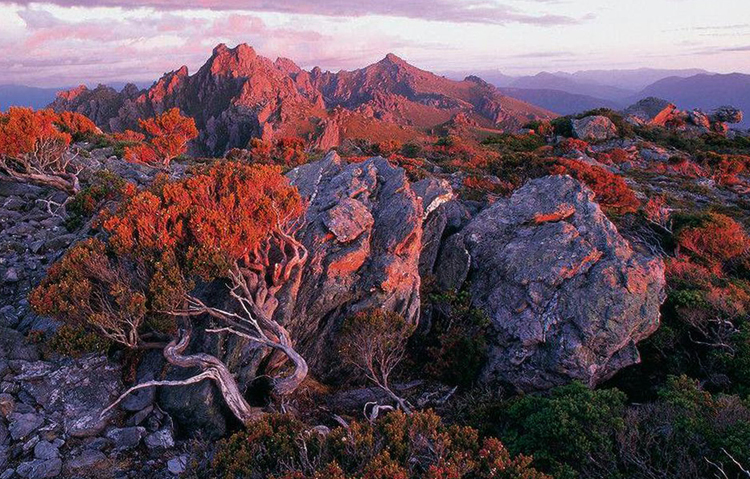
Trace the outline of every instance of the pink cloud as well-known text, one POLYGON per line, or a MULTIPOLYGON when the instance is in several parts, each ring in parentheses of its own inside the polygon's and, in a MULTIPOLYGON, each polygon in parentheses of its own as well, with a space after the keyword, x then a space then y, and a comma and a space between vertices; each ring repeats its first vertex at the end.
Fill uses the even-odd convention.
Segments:
MULTIPOLYGON (((147 7, 164 10, 207 9, 223 11, 234 10, 319 15, 335 17, 358 17, 370 15, 378 15, 460 23, 506 24, 511 23, 519 23, 539 25, 558 25, 578 23, 582 20, 567 16, 546 14, 529 14, 508 5, 481 0, 456 1, 458 0, 322 0, 314 2, 307 0, 240 0, 236 1, 216 0, 135 0, 131 1, 119 0, 48 0, 59 6, 106 7, 117 7, 128 8, 147 7)), ((23 6, 38 2, 31 0, 21 0, 12 2, 23 6)))

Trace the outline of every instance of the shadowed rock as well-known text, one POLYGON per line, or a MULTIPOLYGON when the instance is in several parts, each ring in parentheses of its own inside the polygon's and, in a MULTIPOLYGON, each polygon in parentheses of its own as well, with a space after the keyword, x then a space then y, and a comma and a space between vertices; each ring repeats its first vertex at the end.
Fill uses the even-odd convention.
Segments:
POLYGON ((490 358, 482 376, 486 383, 509 383, 523 391, 545 389, 577 379, 592 386, 610 377, 621 368, 639 361, 636 344, 654 332, 659 325, 659 308, 664 298, 664 266, 661 259, 645 256, 633 250, 593 200, 593 193, 569 176, 553 176, 530 181, 509 199, 498 202, 475 217, 464 230, 447 240, 436 268, 439 282, 444 288, 459 289, 468 280, 474 303, 488 314, 492 322, 490 358))

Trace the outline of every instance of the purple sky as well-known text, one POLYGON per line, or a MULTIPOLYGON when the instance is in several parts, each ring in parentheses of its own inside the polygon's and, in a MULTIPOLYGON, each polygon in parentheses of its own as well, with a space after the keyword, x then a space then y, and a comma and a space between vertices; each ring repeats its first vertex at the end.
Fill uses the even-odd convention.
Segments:
POLYGON ((436 71, 461 70, 497 70, 516 75, 543 71, 571 71, 596 68, 701 68, 721 72, 750 72, 750 2, 743 0, 548 0, 239 0, 106 0, 102 1, 60 0, 47 3, 0 1, 0 82, 44 86, 58 86, 124 80, 147 82, 186 63, 192 72, 206 60, 216 43, 248 43, 268 57, 285 56, 308 68, 317 65, 331 70, 358 68, 381 58, 390 51, 421 67, 436 71))

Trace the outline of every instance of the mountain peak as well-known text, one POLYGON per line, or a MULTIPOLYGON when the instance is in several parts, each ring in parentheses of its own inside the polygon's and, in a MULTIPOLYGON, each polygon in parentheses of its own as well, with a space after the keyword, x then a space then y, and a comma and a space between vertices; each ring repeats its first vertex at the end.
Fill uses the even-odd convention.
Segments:
POLYGON ((222 43, 214 48, 210 62, 211 68, 211 72, 215 74, 225 74, 238 75, 246 71, 248 67, 256 61, 259 57, 253 48, 246 43, 242 43, 233 48, 229 48, 226 44, 222 43))
POLYGON ((396 55, 392 53, 388 53, 381 61, 380 63, 388 64, 401 65, 408 65, 408 63, 404 60, 396 55))

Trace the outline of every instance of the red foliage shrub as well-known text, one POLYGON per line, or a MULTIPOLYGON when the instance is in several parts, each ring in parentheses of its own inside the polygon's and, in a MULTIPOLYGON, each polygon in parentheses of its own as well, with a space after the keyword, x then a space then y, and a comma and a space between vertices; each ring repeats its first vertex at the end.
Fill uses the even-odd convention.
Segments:
POLYGON ((129 143, 139 143, 145 141, 145 135, 141 133, 130 130, 126 130, 125 132, 121 133, 116 133, 112 134, 113 139, 120 142, 129 143))
POLYGON ((676 174, 677 175, 689 178, 697 178, 706 176, 706 172, 698 165, 686 157, 680 156, 671 157, 667 163, 661 162, 655 163, 651 166, 651 170, 660 173, 676 174))
POLYGON ((59 116, 58 120, 55 122, 62 131, 71 135, 75 140, 79 141, 91 138, 91 137, 102 133, 100 129, 88 118, 80 113, 72 112, 61 112, 59 116))
POLYGON ((189 265, 205 277, 213 277, 219 272, 225 271, 227 262, 245 259, 276 226, 279 221, 299 215, 304 208, 298 193, 279 172, 278 168, 267 166, 250 166, 227 162, 216 164, 200 173, 176 182, 161 181, 152 191, 144 191, 130 198, 116 214, 106 219, 103 226, 111 234, 110 243, 119 254, 143 251, 172 251, 176 254, 185 254, 189 265))
POLYGON ((348 428, 338 427, 325 436, 307 433, 304 423, 284 416, 272 416, 254 425, 246 432, 241 432, 220 443, 213 462, 214 471, 223 477, 278 477, 285 479, 512 479, 550 479, 531 467, 532 458, 520 455, 514 458, 497 438, 480 439, 478 431, 470 427, 446 426, 435 412, 427 411, 407 415, 395 412, 382 416, 372 423, 352 422, 348 428))
POLYGON ((557 160, 557 165, 551 169, 553 174, 568 174, 584 183, 594 191, 596 199, 603 207, 611 209, 619 213, 627 213, 636 211, 640 203, 633 192, 621 176, 614 174, 603 168, 594 165, 590 165, 579 161, 561 158, 557 160))
POLYGON ((129 146, 125 148, 125 154, 124 159, 129 162, 150 165, 156 164, 159 160, 157 153, 152 146, 144 143, 140 143, 133 146, 129 146))
POLYGON ((626 162, 630 161, 630 156, 626 150, 619 148, 615 148, 606 152, 599 153, 596 157, 597 161, 603 164, 610 165, 619 165, 626 162))
POLYGON ((249 141, 247 150, 241 149, 235 149, 231 150, 227 153, 226 158, 235 161, 239 161, 251 164, 276 165, 283 167, 285 169, 290 169, 307 162, 308 156, 305 150, 305 144, 304 140, 294 137, 287 137, 270 141, 254 138, 249 141))
POLYGON ((652 196, 649 200, 644 208, 643 213, 648 221, 667 230, 671 230, 671 212, 666 202, 665 196, 652 196))
POLYGON ((491 179, 486 177, 478 176, 467 176, 462 183, 464 188, 474 193, 478 193, 481 197, 487 194, 500 195, 504 195, 513 191, 514 187, 511 183, 491 179))
POLYGON ((683 228, 677 235, 677 240, 680 252, 686 252, 710 265, 719 265, 726 261, 739 256, 745 252, 750 244, 748 237, 742 226, 734 220, 725 215, 717 213, 710 213, 704 216, 698 225, 683 228))
POLYGON ((59 118, 52 110, 41 110, 36 112, 29 108, 10 107, 8 112, 0 115, 0 158, 24 161, 33 157, 44 162, 53 161, 65 151, 71 142, 71 136, 67 133, 61 131, 56 124, 59 118))
POLYGON ((34 111, 28 108, 11 107, 7 113, 0 113, 0 171, 19 181, 35 183, 54 187, 74 195, 80 188, 77 177, 78 171, 71 163, 71 159, 65 155, 72 139, 70 134, 61 131, 57 124, 59 117, 51 110, 34 111))
POLYGON ((187 143, 198 136, 198 132, 193 119, 188 117, 182 116, 178 108, 173 108, 156 117, 143 120, 139 122, 142 129, 151 137, 150 144, 158 159, 164 166, 168 166, 171 160, 183 154, 187 151, 187 143))
POLYGON ((587 152, 589 148, 589 144, 583 140, 572 138, 565 138, 556 145, 556 149, 559 153, 565 155, 577 151, 583 152, 587 152))

